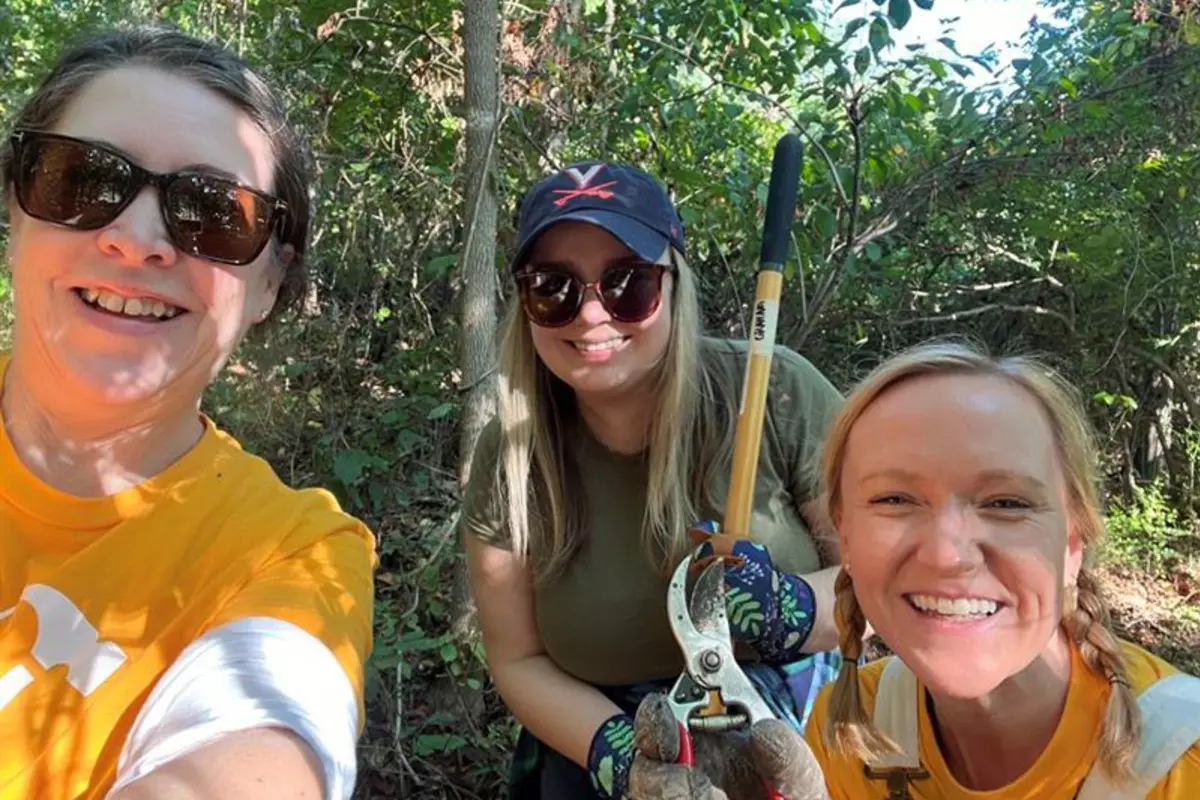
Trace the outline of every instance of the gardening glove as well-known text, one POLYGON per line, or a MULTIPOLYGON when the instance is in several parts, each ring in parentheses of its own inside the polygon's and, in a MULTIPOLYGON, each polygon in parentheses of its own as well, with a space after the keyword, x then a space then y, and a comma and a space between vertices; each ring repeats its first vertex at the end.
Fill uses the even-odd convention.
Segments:
POLYGON ((635 720, 635 756, 629 775, 627 800, 765 800, 764 781, 788 800, 830 800, 822 772, 813 754, 804 741, 784 722, 775 719, 759 720, 748 733, 692 733, 695 767, 675 764, 680 748, 679 728, 663 693, 648 695, 639 706, 635 720))
POLYGON ((621 713, 609 718, 596 730, 589 748, 587 771, 593 790, 598 796, 607 800, 621 800, 626 797, 631 767, 634 761, 634 719, 630 715, 621 713))
MULTIPOLYGON (((769 664, 790 663, 803 657, 802 648, 815 625, 816 601, 814 590, 803 578, 776 569, 765 546, 746 539, 739 539, 732 545, 734 560, 727 560, 725 569, 726 605, 732 638, 755 648, 762 660, 769 664)), ((697 553, 697 560, 713 557, 712 543, 703 540, 719 534, 719 524, 712 520, 695 524, 690 531, 693 538, 704 541, 697 553)))

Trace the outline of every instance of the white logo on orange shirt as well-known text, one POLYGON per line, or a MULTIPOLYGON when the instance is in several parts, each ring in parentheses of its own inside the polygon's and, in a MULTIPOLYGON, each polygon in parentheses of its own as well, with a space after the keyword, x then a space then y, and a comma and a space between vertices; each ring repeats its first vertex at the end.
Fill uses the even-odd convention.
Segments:
MULTIPOLYGON (((83 615, 70 599, 58 591, 46 585, 36 584, 26 587, 21 598, 35 610, 37 622, 37 632, 31 654, 43 669, 49 670, 57 666, 67 666, 67 682, 84 697, 88 697, 115 673, 128 660, 125 652, 116 644, 100 640, 98 631, 83 615)), ((35 679, 24 666, 17 666, 0 677, 0 712, 35 679)), ((15 612, 15 607, 0 611, 0 622, 15 612)))

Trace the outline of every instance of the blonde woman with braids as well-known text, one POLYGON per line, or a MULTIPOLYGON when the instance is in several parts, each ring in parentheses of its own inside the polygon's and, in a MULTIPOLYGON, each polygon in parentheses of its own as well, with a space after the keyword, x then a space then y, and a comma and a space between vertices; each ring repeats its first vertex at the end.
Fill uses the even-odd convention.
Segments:
MULTIPOLYGON (((701 336, 697 294, 685 254, 683 226, 666 193, 650 175, 626 165, 590 161, 570 166, 533 186, 522 205, 516 254, 510 266, 516 287, 501 348, 499 410, 481 436, 465 498, 462 530, 492 681, 523 729, 514 761, 510 798, 577 799, 626 797, 634 756, 633 716, 641 697, 672 682, 684 667, 665 612, 669 574, 688 547, 687 529, 698 520, 720 519, 730 468, 734 424, 747 355, 746 343, 701 336)), ((734 634, 755 664, 746 668, 783 719, 801 731, 817 689, 838 672, 837 634, 832 615, 837 550, 816 494, 815 456, 842 397, 806 359, 781 347, 774 358, 746 569, 728 571, 730 594, 755 611, 734 617, 734 634)))
POLYGON ((830 431, 822 463, 830 513, 838 531, 844 567, 837 580, 837 616, 844 658, 841 676, 820 695, 806 733, 834 799, 885 798, 1004 800, 1099 800, 1103 798, 1200 798, 1200 682, 1112 633, 1104 601, 1087 566, 1103 531, 1094 471, 1098 460, 1084 412, 1072 388, 1051 371, 1026 358, 993 358, 958 344, 933 344, 911 350, 879 366, 850 396, 830 431), (897 655, 858 668, 862 632, 868 622, 897 655))

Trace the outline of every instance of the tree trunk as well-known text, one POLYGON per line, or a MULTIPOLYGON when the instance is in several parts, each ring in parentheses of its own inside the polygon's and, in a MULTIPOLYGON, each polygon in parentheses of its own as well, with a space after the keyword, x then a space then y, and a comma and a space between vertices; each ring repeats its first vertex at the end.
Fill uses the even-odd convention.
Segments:
POLYGON ((499 120, 499 82, 500 12, 497 0, 467 0, 464 14, 465 97, 466 103, 465 216, 465 242, 459 265, 459 278, 462 292, 459 355, 464 394, 460 412, 459 483, 465 485, 470 471, 476 440, 493 412, 493 376, 497 320, 496 302, 497 286, 495 255, 498 205, 491 179, 499 120))

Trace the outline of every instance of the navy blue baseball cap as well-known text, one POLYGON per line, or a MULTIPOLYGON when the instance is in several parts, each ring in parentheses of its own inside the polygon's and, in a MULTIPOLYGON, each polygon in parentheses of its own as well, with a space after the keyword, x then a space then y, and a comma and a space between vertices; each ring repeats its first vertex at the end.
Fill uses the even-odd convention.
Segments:
POLYGON ((517 249, 510 268, 515 272, 523 266, 539 236, 554 224, 570 220, 596 224, 618 239, 641 258, 651 262, 657 262, 670 244, 682 254, 686 252, 683 223, 663 187, 647 173, 635 167, 601 161, 585 161, 573 164, 537 183, 526 195, 521 205, 518 226, 517 249))

